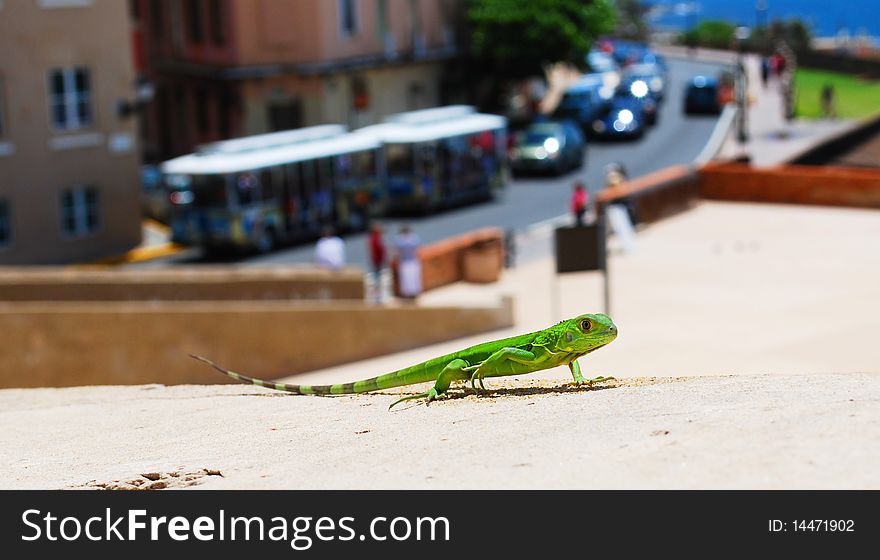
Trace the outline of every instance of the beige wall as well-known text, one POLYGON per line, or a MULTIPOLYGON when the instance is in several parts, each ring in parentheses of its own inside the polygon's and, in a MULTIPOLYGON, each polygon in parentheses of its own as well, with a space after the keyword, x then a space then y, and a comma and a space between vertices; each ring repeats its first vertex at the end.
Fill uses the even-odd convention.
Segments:
POLYGON ((117 100, 132 99, 134 78, 126 1, 95 0, 81 7, 41 8, 37 1, 4 1, 0 13, 0 73, 3 83, 5 141, 15 147, 12 155, 0 158, 0 197, 10 199, 13 236, 11 244, 0 252, 0 264, 59 263, 91 259, 126 250, 140 242, 138 151, 134 118, 120 119, 117 115, 117 100), (67 65, 86 65, 91 72, 94 118, 92 126, 72 132, 55 132, 50 121, 47 74, 50 69, 67 65), (63 189, 79 184, 97 186, 99 194, 99 227, 96 233, 77 239, 64 238, 61 230, 59 196, 63 189), (114 152, 110 147, 115 138, 131 143, 124 151, 114 152), (82 145, 60 150, 58 142, 82 145))
POLYGON ((195 301, 214 300, 218 301, 269 300, 309 300, 313 303, 322 300, 364 300, 364 284, 363 271, 353 267, 332 271, 310 267, 275 267, 266 269, 219 266, 175 267, 168 268, 128 269, 81 269, 74 267, 0 267, 0 301, 173 301, 188 300, 195 301))
MULTIPOLYGON (((351 303, 302 304, 287 302, 190 302, 10 303, 0 305, 0 374, 0 387, 76 386, 98 384, 172 384, 229 382, 227 378, 188 357, 189 353, 205 355, 230 368, 269 379, 513 326, 512 306, 509 299, 497 307, 384 307, 351 303)), ((366 371, 359 378, 366 378, 386 372, 366 371)))
MULTIPOLYGON (((235 6, 235 34, 238 40, 238 64, 245 65, 282 62, 293 63, 324 61, 385 53, 385 41, 378 33, 378 0, 355 0, 359 30, 349 38, 340 33, 339 0, 239 0, 235 6)), ((421 32, 427 49, 445 46, 445 29, 451 26, 451 10, 456 0, 387 0, 388 29, 399 52, 412 51, 413 7, 418 11, 421 32)))
POLYGON ((442 69, 437 63, 417 63, 398 66, 384 66, 367 70, 360 73, 367 85, 371 102, 366 110, 358 111, 353 110, 352 85, 354 74, 344 73, 323 77, 286 76, 245 82, 242 87, 244 111, 244 134, 257 134, 269 131, 267 106, 274 99, 299 98, 302 103, 304 126, 331 123, 343 124, 356 128, 380 122, 383 117, 396 112, 432 107, 439 104, 439 93, 442 69), (409 89, 416 84, 420 87, 418 95, 413 95, 409 89))

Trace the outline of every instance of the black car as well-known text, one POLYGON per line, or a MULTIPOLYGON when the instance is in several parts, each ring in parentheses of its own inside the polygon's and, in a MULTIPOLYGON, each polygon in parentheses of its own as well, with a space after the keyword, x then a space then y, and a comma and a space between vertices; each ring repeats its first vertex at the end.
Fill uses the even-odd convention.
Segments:
POLYGON ((687 114, 719 114, 723 108, 720 99, 719 84, 716 78, 708 76, 699 75, 692 78, 686 89, 684 104, 684 112, 687 114))
POLYGON ((622 98, 639 105, 644 113, 645 119, 645 124, 650 125, 656 124, 658 116, 659 106, 658 102, 651 93, 650 87, 647 81, 641 77, 631 76, 621 81, 618 87, 615 96, 617 98, 622 98))
POLYGON ((595 138, 614 140, 634 140, 642 137, 646 127, 646 117, 641 103, 629 97, 615 96, 607 108, 591 123, 591 136, 595 138))
POLYGON ((530 171, 547 171, 557 174, 580 167, 583 163, 586 145, 580 126, 573 122, 567 121, 546 121, 533 123, 520 134, 510 154, 511 170, 517 174, 530 171))

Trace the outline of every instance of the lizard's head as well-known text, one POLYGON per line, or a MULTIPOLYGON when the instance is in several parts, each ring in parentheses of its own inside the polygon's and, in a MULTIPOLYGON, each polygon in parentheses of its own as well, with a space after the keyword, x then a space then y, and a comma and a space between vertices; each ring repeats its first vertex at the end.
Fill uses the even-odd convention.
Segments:
POLYGON ((610 317, 604 314, 585 314, 561 323, 563 328, 559 342, 560 345, 571 351, 579 353, 586 353, 606 345, 614 340, 617 336, 617 328, 610 317))

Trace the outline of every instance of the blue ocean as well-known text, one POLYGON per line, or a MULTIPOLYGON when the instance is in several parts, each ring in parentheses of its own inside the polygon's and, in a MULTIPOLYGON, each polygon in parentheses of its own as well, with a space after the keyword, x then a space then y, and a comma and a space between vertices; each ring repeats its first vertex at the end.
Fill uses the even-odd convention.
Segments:
POLYGON ((839 34, 880 36, 880 2, 876 0, 662 0, 645 0, 651 8, 649 19, 655 28, 659 29, 680 31, 689 27, 696 21, 707 19, 723 19, 739 25, 753 27, 757 21, 772 21, 778 19, 800 18, 809 24, 814 37, 831 37, 839 34))

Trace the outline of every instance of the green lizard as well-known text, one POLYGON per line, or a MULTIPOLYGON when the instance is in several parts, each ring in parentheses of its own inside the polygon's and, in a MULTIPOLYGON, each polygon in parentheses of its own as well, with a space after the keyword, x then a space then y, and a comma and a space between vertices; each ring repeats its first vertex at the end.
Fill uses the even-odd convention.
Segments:
POLYGON ((445 394, 452 381, 470 381, 475 391, 477 381, 484 390, 483 378, 525 374, 562 365, 568 365, 576 384, 609 381, 612 377, 583 378, 577 359, 613 341, 617 335, 617 328, 609 316, 602 314, 585 314, 536 332, 480 344, 377 377, 351 383, 328 385, 296 385, 272 382, 254 378, 228 370, 203 357, 190 355, 234 379, 263 387, 305 395, 335 395, 361 393, 433 381, 435 385, 426 392, 402 398, 390 405, 389 409, 401 402, 423 398, 428 403, 445 394))

